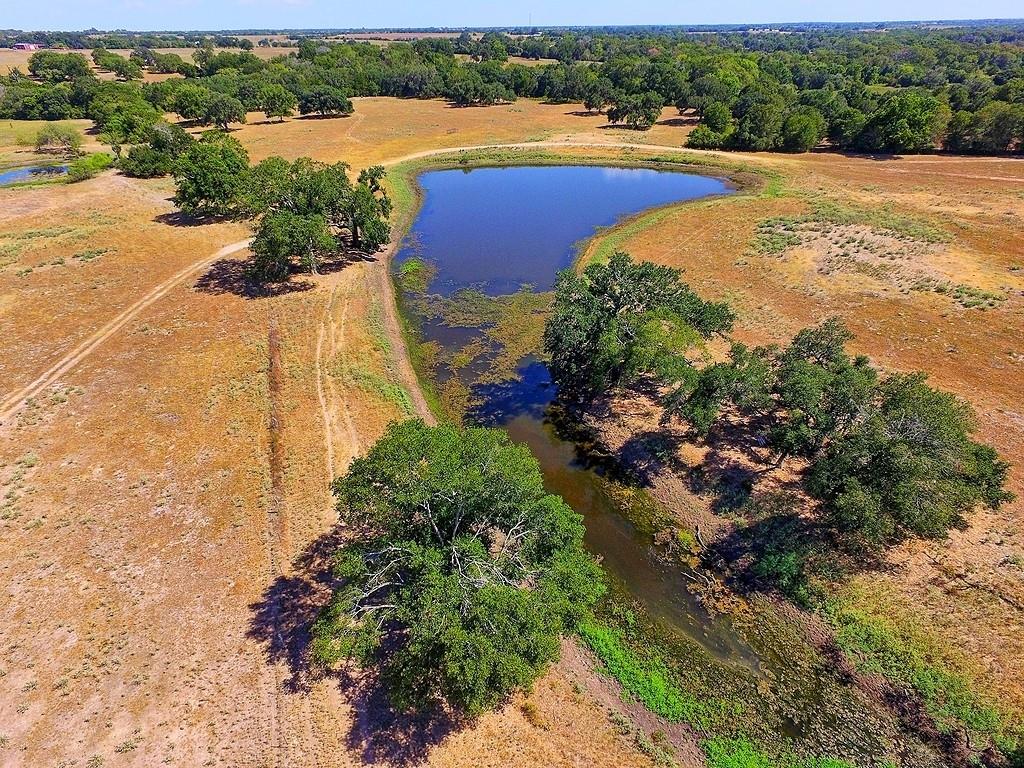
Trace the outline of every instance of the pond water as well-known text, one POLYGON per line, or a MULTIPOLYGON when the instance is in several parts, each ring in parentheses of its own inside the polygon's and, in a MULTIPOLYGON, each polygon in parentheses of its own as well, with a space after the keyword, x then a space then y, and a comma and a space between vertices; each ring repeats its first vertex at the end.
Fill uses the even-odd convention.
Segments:
POLYGON ((67 166, 59 165, 54 166, 39 166, 18 168, 0 172, 0 186, 8 185, 22 182, 39 180, 56 176, 63 175, 67 172, 67 166))
MULTIPOLYGON (((550 291, 559 271, 572 265, 578 243, 626 216, 657 206, 730 192, 729 184, 717 178, 643 169, 568 166, 498 168, 428 172, 418 179, 424 194, 424 205, 395 261, 398 268, 413 256, 431 265, 433 276, 427 292, 447 297, 467 287, 493 297, 507 296, 527 285, 535 292, 550 291)), ((606 478, 588 466, 574 443, 561 437, 545 415, 557 392, 544 364, 529 355, 519 362, 513 378, 486 384, 471 384, 473 405, 467 421, 505 428, 515 441, 529 445, 539 461, 549 490, 560 495, 586 519, 588 548, 601 557, 608 574, 671 630, 696 640, 719 660, 754 668, 758 660, 722 619, 711 619, 692 596, 680 571, 659 562, 648 538, 620 513, 606 478)), ((480 326, 450 324, 441 317, 418 323, 424 340, 438 344, 449 358, 479 334, 480 326)), ((487 355, 460 375, 469 378, 487 365, 487 355)), ((442 380, 456 374, 447 368, 437 372, 442 380)))
MULTIPOLYGON (((418 177, 424 196, 423 206, 394 262, 403 314, 418 334, 420 365, 447 407, 446 392, 455 392, 465 421, 504 428, 514 441, 528 445, 538 460, 548 489, 562 496, 585 519, 587 547, 598 555, 616 590, 642 606, 661 643, 672 649, 673 668, 689 678, 698 697, 735 702, 744 714, 742 728, 766 740, 798 740, 814 751, 838 753, 868 764, 906 734, 893 718, 849 685, 824 658, 812 651, 793 624, 755 606, 753 616, 711 616, 690 593, 685 570, 658 557, 641 515, 623 506, 623 490, 561 429, 557 428, 556 389, 544 364, 537 357, 544 314, 558 272, 572 265, 579 243, 624 217, 652 207, 732 192, 727 182, 709 177, 649 170, 591 167, 517 167, 429 172, 418 177)), ((919 742, 911 765, 940 765, 919 742)))

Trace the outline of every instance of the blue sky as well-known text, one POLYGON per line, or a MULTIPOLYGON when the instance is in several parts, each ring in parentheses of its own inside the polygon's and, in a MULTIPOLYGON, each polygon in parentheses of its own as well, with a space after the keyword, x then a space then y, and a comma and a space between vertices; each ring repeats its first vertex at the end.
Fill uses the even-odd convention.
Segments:
POLYGON ((594 24, 647 24, 761 23, 796 21, 853 21, 1021 17, 1024 8, 1018 0, 978 0, 969 4, 950 0, 862 0, 844 3, 825 3, 808 0, 721 0, 714 2, 687 0, 456 0, 383 0, 356 2, 349 0, 50 0, 44 3, 27 0, 0 0, 0 28, 77 30, 85 28, 168 29, 312 28, 338 27, 506 26, 533 23, 539 25, 594 24))

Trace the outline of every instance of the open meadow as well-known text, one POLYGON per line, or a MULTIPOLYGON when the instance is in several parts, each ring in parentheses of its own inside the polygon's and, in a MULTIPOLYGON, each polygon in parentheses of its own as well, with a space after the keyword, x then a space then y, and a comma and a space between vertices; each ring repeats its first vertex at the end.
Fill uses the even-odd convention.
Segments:
MULTIPOLYGON (((590 657, 568 640, 561 660, 528 694, 450 734, 392 724, 371 675, 314 675, 304 663, 310 624, 330 591, 327 546, 347 533, 337 528, 329 484, 397 418, 431 416, 412 370, 395 305, 388 263, 419 204, 414 195, 395 194, 394 242, 374 256, 258 290, 244 277, 250 227, 237 221, 196 222, 175 212, 172 179, 132 179, 111 170, 82 183, 0 189, 0 764, 38 766, 653 766, 658 755, 648 739, 661 725, 641 718, 590 657)), ((916 542, 895 548, 885 569, 858 575, 845 589, 870 613, 925 635, 937 655, 1018 717, 1024 712, 1024 160, 949 155, 886 158, 820 153, 791 154, 700 152, 679 150, 694 123, 671 109, 646 133, 610 126, 580 105, 532 101, 457 109, 442 100, 356 98, 354 115, 333 119, 286 119, 281 123, 254 113, 232 132, 256 162, 270 155, 393 168, 450 149, 529 144, 550 161, 596 158, 622 165, 647 159, 699 162, 706 169, 757 178, 743 194, 659 209, 604 231, 581 252, 583 261, 618 250, 685 270, 685 279, 705 297, 728 300, 738 310, 737 338, 754 343, 785 342, 797 329, 838 314, 856 334, 854 348, 886 370, 925 370, 933 383, 960 395, 978 410, 979 433, 1012 463, 1009 486, 1019 499, 994 512, 977 513, 946 545, 916 542)), ((0 122, 0 158, 24 163, 30 129, 17 121, 0 122)), ((684 728, 672 735, 677 761, 701 767, 698 733, 684 728)), ((23 64, 0 51, 0 70, 23 64)), ((530 147, 504 150, 502 163, 530 147)))

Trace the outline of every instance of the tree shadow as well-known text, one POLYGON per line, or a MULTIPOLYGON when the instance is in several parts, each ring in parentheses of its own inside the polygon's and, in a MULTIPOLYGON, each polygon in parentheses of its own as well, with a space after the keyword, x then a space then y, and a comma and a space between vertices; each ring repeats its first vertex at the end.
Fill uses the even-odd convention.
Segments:
POLYGON ((193 227, 233 221, 237 220, 237 216, 233 214, 191 214, 178 210, 159 214, 154 217, 154 222, 177 227, 193 227))
POLYGON ((311 628, 319 612, 329 599, 336 580, 332 572, 333 554, 344 539, 344 528, 339 525, 311 543, 292 564, 291 573, 277 577, 264 593, 259 601, 249 606, 252 613, 248 635, 263 645, 268 665, 283 664, 290 674, 284 683, 285 691, 296 693, 309 691, 313 682, 326 674, 310 663, 311 628))
POLYGON ((348 746, 359 753, 366 764, 404 768, 422 764, 432 749, 466 724, 467 720, 450 711, 434 710, 411 714, 396 710, 390 702, 384 682, 375 670, 363 671, 348 665, 336 670, 323 668, 313 663, 311 656, 312 626, 339 582, 333 571, 333 556, 347 537, 346 529, 340 523, 311 543, 292 563, 288 573, 280 575, 267 587, 259 600, 249 606, 251 617, 247 636, 261 644, 268 665, 282 665, 288 673, 282 684, 285 693, 306 695, 317 682, 330 681, 337 685, 354 713, 347 737, 348 746))
MULTIPOLYGON (((272 283, 262 283, 252 277, 246 259, 226 258, 217 261, 198 279, 194 286, 195 290, 212 295, 222 295, 231 294, 249 299, 267 298, 307 291, 316 287, 316 283, 307 279, 295 279, 294 275, 303 274, 294 269, 288 280, 272 283)), ((351 264, 360 261, 375 261, 375 255, 353 250, 346 250, 333 258, 322 261, 318 266, 318 274, 330 274, 340 271, 351 264)))
POLYGON ((252 278, 246 260, 226 258, 217 261, 198 279, 194 286, 194 290, 211 295, 222 295, 231 294, 248 299, 266 298, 307 291, 316 287, 315 283, 307 280, 287 281, 279 283, 261 283, 252 278))
POLYGON ((346 738, 348 748, 357 753, 365 764, 393 768, 408 768, 424 764, 432 749, 440 745, 450 736, 465 727, 469 721, 449 711, 434 710, 420 713, 406 713, 396 710, 390 702, 384 682, 379 674, 373 672, 354 677, 341 673, 338 683, 345 689, 355 715, 346 738))
POLYGON ((696 125, 699 121, 695 116, 680 116, 657 121, 655 125, 674 127, 682 127, 696 125))
POLYGON ((297 120, 313 120, 311 121, 323 120, 342 119, 351 117, 351 113, 349 114, 313 114, 301 115, 295 118, 297 120))

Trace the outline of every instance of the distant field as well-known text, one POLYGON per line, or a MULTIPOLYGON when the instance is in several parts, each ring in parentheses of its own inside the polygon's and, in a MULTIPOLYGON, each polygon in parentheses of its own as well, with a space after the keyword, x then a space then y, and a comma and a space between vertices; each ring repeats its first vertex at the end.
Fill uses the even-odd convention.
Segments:
MULTIPOLYGON (((0 75, 8 74, 15 67, 20 68, 24 73, 28 71, 28 60, 33 52, 8 49, 0 49, 0 75)), ((253 54, 263 59, 269 59, 279 55, 285 55, 297 51, 297 48, 274 47, 261 47, 257 46, 252 50, 253 54)), ((175 53, 179 55, 186 61, 191 62, 195 48, 166 48, 156 50, 162 53, 175 53)), ((113 50, 117 53, 127 58, 132 50, 113 50)), ((75 52, 83 54, 91 61, 91 50, 80 50, 75 52)), ((154 76, 147 73, 146 81, 167 76, 154 76)), ((241 49, 216 49, 237 51, 241 49)))

